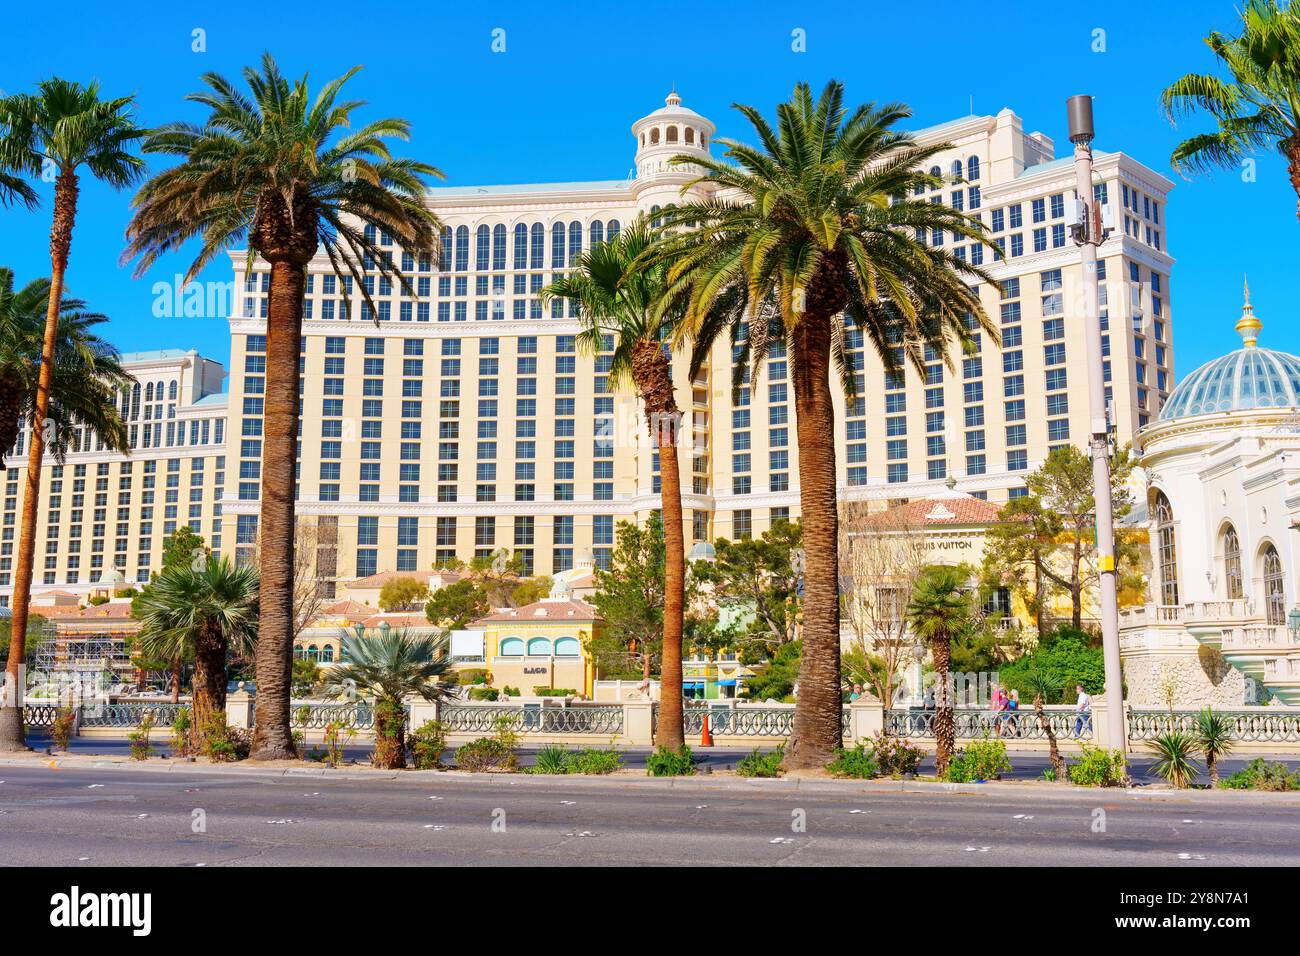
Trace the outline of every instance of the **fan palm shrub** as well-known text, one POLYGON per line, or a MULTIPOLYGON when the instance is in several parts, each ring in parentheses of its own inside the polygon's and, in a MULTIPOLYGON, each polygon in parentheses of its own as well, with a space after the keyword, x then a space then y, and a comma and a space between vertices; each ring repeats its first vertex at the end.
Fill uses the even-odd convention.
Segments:
POLYGON ((962 568, 941 565, 927 568, 916 582, 907 611, 908 625, 914 637, 929 643, 936 677, 936 704, 933 725, 936 742, 936 765, 938 776, 943 778, 953 754, 955 739, 954 705, 950 667, 952 637, 965 632, 971 620, 972 604, 968 588, 969 576, 962 568))
POLYGON ((607 340, 612 340, 611 382, 630 381, 642 403, 650 438, 659 455, 665 557, 661 662, 661 695, 655 741, 672 749, 684 744, 682 704, 682 645, 685 575, 685 546, 678 449, 682 415, 676 401, 669 357, 663 344, 672 324, 660 306, 669 291, 665 263, 645 261, 655 237, 643 219, 579 256, 575 269, 542 291, 542 299, 568 298, 578 304, 583 331, 578 343, 592 355, 603 349, 607 340))
POLYGON ((1205 757, 1207 770, 1210 778, 1211 786, 1217 786, 1219 782, 1218 761, 1231 753, 1235 746, 1234 723, 1230 717, 1207 706, 1197 714, 1192 730, 1192 734, 1198 747, 1205 757))
POLYGON ((1047 699, 1058 699, 1063 689, 1063 682, 1058 676, 1034 665, 1025 675, 1025 681, 1033 696, 1032 705, 1040 727, 1048 740, 1049 748, 1049 757, 1053 771, 1053 779, 1062 783, 1068 783, 1066 761, 1060 751, 1055 731, 1045 712, 1044 704, 1047 699))
POLYGON ((951 342, 966 344, 981 327, 994 342, 999 339, 970 284, 989 276, 943 247, 927 245, 920 237, 941 231, 993 244, 980 223, 949 207, 914 195, 940 183, 924 171, 930 160, 951 144, 921 145, 895 127, 911 113, 900 104, 845 106, 843 85, 832 80, 816 100, 807 84, 798 83, 790 100, 777 106, 775 127, 750 105, 736 107, 752 126, 758 145, 723 139, 729 162, 684 155, 674 161, 702 174, 686 186, 703 185, 711 197, 664 208, 656 259, 668 263, 673 303, 685 302, 673 343, 692 342, 691 372, 695 375, 724 333, 740 351, 734 384, 738 388, 746 365, 757 374, 773 340, 786 344, 795 412, 804 550, 803 650, 793 731, 785 763, 790 768, 822 767, 839 748, 841 699, 835 427, 832 392, 832 366, 852 399, 858 391, 845 345, 849 331, 860 331, 894 374, 907 362, 921 369, 928 346, 947 356, 951 342))
POLYGON ((453 664, 447 653, 448 637, 408 631, 400 628, 381 628, 370 632, 359 626, 353 631, 345 631, 342 636, 341 663, 328 671, 322 689, 324 697, 355 700, 358 695, 373 700, 375 723, 375 766, 386 769, 403 769, 406 765, 406 720, 405 701, 412 696, 433 702, 444 699, 449 695, 444 680, 453 664))
POLYGON ((1200 772, 1200 766, 1193 756, 1196 748, 1196 741, 1193 735, 1179 731, 1168 731, 1158 735, 1149 742, 1150 751, 1158 758, 1152 766, 1152 771, 1175 787, 1180 789, 1188 787, 1200 772))
POLYGON ((49 429, 59 331, 65 301, 64 288, 78 206, 81 170, 113 188, 128 188, 142 175, 143 161, 129 150, 144 133, 134 122, 132 96, 102 100, 97 82, 85 86, 55 78, 39 83, 36 92, 0 96, 0 202, 36 203, 36 193, 22 180, 55 171, 55 177, 50 245, 51 269, 31 417, 34 426, 28 448, 27 479, 13 582, 11 636, 6 681, 14 693, 6 695, 0 710, 0 751, 26 750, 22 716, 22 691, 18 688, 30 602, 41 471, 49 429))
POLYGON ((1214 31, 1203 40, 1229 75, 1225 78, 1211 74, 1190 73, 1173 82, 1162 94, 1162 103, 1171 121, 1200 109, 1213 118, 1217 129, 1196 135, 1180 143, 1172 154, 1171 165, 1182 172, 1240 168, 1250 153, 1274 148, 1286 161, 1291 183, 1297 195, 1297 215, 1300 219, 1300 85, 1300 12, 1292 3, 1275 0, 1250 0, 1240 9, 1241 33, 1233 37, 1214 31))
POLYGON ((342 89, 359 67, 326 84, 313 99, 305 77, 290 83, 268 52, 258 68, 242 71, 247 92, 216 72, 203 75, 207 89, 188 97, 211 111, 201 126, 175 121, 150 132, 144 152, 179 157, 182 162, 147 181, 135 197, 124 258, 138 257, 137 275, 190 240, 199 239, 199 253, 184 276, 186 283, 227 249, 247 242, 249 274, 257 260, 270 265, 259 531, 262 599, 256 675, 258 689, 253 758, 270 759, 295 756, 289 713, 294 622, 295 474, 300 340, 307 265, 320 250, 343 286, 354 280, 358 295, 378 315, 363 278, 365 271, 395 278, 410 293, 412 286, 397 257, 378 247, 381 236, 390 236, 403 254, 416 258, 432 254, 439 222, 423 201, 427 178, 442 174, 429 164, 393 157, 387 140, 409 138, 409 122, 399 118, 382 119, 353 126, 353 115, 364 101, 341 99, 342 89))
POLYGON ((227 681, 226 664, 229 653, 247 653, 257 642, 259 588, 256 568, 209 555, 191 564, 177 563, 157 573, 143 593, 139 606, 141 622, 139 644, 142 654, 159 660, 193 660, 191 737, 194 749, 205 750, 210 736, 223 736, 227 681))

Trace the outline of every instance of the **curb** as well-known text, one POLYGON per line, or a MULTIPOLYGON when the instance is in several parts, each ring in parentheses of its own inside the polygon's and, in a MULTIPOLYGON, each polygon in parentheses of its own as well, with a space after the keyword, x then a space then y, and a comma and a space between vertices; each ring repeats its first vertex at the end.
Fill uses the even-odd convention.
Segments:
POLYGON ((353 781, 406 781, 423 784, 435 780, 453 785, 497 779, 510 786, 546 786, 561 783, 567 787, 607 788, 628 786, 660 790, 679 788, 768 792, 801 792, 851 795, 891 793, 973 795, 1019 797, 1035 796, 1057 799, 1110 795, 1153 800, 1228 800, 1234 803, 1255 802, 1300 805, 1300 793, 1236 792, 1201 790, 1178 790, 1156 785, 1128 788, 1093 788, 1011 781, 982 784, 959 784, 920 780, 877 780, 867 781, 793 777, 771 778, 744 778, 718 774, 702 774, 691 777, 658 778, 626 773, 607 776, 587 776, 473 773, 456 770, 420 770, 384 771, 365 769, 331 769, 324 767, 264 767, 242 763, 218 765, 162 760, 146 762, 98 757, 34 755, 30 757, 0 757, 0 767, 88 770, 112 769, 155 774, 186 773, 214 776, 300 778, 331 778, 353 781))

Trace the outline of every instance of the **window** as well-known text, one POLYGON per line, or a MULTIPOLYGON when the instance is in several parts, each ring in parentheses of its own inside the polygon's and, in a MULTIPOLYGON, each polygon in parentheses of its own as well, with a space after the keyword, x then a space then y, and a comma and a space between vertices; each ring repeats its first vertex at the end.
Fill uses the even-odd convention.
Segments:
POLYGON ((1240 542, 1234 527, 1229 526, 1223 534, 1223 543, 1227 598, 1232 599, 1241 599, 1244 595, 1240 542))
POLYGON ((1264 547, 1262 565, 1267 624, 1281 625, 1286 623, 1285 575, 1279 553, 1271 543, 1264 547))
POLYGON ((1157 492, 1155 506, 1161 595, 1161 603, 1165 605, 1175 605, 1179 603, 1178 592, 1176 543, 1173 511, 1167 498, 1162 492, 1157 492))

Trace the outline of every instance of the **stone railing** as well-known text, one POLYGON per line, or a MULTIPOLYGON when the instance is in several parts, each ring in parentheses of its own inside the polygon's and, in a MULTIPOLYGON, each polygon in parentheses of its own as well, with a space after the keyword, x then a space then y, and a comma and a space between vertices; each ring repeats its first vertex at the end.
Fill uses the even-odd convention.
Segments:
POLYGON ((332 725, 354 730, 372 730, 374 726, 374 709, 367 701, 345 702, 295 701, 290 704, 290 723, 292 728, 306 730, 325 730, 332 725))
MULTIPOLYGON (((1044 706, 1043 720, 1039 718, 1032 707, 995 714, 987 708, 954 708, 954 723, 956 740, 980 739, 986 737, 1003 739, 1009 742, 1017 740, 1048 740, 1048 728, 1060 739, 1093 739, 1095 726, 1091 717, 1080 719, 1074 708, 1066 705, 1044 706)), ((885 715, 885 727, 891 733, 899 736, 933 739, 935 711, 891 709, 885 715)))
POLYGON ((1251 624, 1224 629, 1220 647, 1235 650, 1270 649, 1283 651, 1300 645, 1290 634, 1285 625, 1251 624))
POLYGON ((501 728, 523 735, 531 733, 553 735, 568 734, 612 736, 621 736, 624 724, 624 709, 622 705, 577 705, 567 706, 511 705, 458 703, 437 706, 436 718, 451 734, 489 735, 501 728))
POLYGON ((1168 626, 1182 624, 1185 608, 1181 605, 1148 605, 1119 609, 1119 621, 1121 628, 1152 626, 1168 626))
MULTIPOLYGON (((1232 740, 1243 743, 1300 743, 1300 708, 1255 707, 1229 710, 1216 710, 1215 713, 1231 720, 1232 740)), ((1197 711, 1130 710, 1127 716, 1128 736, 1130 741, 1146 741, 1168 732, 1190 733, 1194 731, 1197 719, 1197 711)))

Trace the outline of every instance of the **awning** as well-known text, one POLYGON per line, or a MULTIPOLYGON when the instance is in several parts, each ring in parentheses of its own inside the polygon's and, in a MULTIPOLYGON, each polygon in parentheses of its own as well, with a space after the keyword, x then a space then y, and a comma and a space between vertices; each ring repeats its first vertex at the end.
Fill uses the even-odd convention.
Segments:
POLYGON ((727 687, 732 687, 737 686, 737 679, 724 679, 718 681, 718 686, 727 687))
POLYGON ((683 689, 703 689, 705 686, 705 682, 701 681, 683 681, 683 689))

